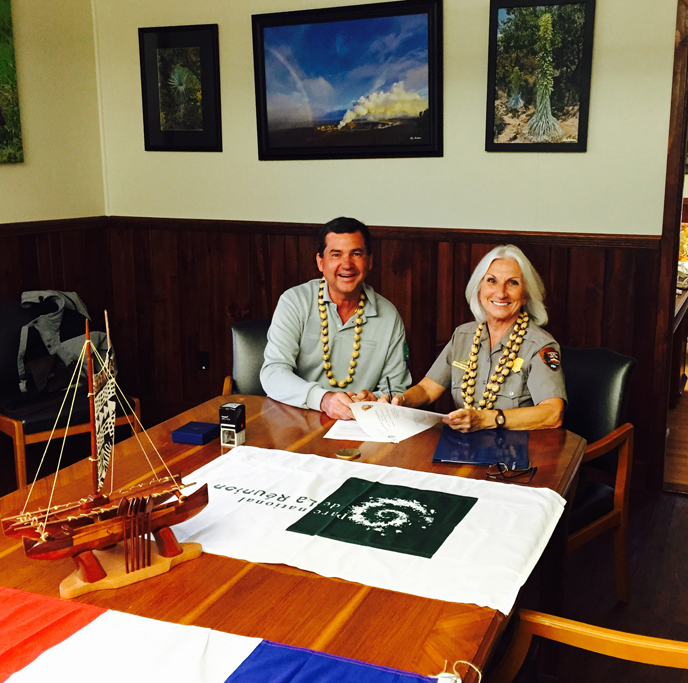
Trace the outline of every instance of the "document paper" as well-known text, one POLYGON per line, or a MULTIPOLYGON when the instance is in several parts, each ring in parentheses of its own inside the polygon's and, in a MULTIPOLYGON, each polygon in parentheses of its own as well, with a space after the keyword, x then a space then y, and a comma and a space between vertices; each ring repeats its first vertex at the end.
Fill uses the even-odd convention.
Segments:
POLYGON ((444 415, 437 413, 379 402, 360 402, 351 404, 351 409, 358 424, 374 441, 389 442, 397 443, 428 429, 441 421, 444 415))
POLYGON ((440 422, 445 415, 437 413, 379 402, 358 402, 350 405, 355 421, 338 420, 324 437, 332 439, 389 443, 396 443, 422 432, 440 422))

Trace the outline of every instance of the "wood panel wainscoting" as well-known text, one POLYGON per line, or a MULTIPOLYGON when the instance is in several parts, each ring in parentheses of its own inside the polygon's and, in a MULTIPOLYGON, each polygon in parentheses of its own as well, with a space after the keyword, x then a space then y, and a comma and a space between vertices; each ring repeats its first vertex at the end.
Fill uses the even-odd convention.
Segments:
MULTIPOLYGON (((79 292, 97 321, 108 307, 122 385, 141 399, 144 422, 150 426, 218 394, 232 360, 230 327, 234 322, 271 316, 281 292, 318 274, 315 264, 317 226, 279 223, 124 217, 120 216, 0 225, 0 298, 16 298, 24 290, 51 288, 79 292), (198 351, 209 353, 210 367, 206 372, 199 369, 198 351)), ((454 229, 372 227, 374 264, 369 283, 397 306, 405 323, 414 380, 422 378, 457 325, 472 319, 464 294, 465 283, 479 259, 495 245, 510 241, 523 249, 545 281, 550 332, 562 344, 585 347, 606 346, 639 360, 632 384, 631 419, 636 428, 634 479, 636 487, 661 490, 666 414, 657 408, 667 401, 649 388, 660 385, 660 393, 669 390, 656 374, 664 371, 655 347, 656 321, 662 318, 659 292, 660 238, 644 236, 474 231, 454 229)))

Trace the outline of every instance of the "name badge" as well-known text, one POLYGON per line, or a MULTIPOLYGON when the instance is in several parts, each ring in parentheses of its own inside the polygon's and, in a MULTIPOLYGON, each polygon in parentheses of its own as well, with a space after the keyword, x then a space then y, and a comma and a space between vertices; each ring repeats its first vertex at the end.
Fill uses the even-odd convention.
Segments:
POLYGON ((452 362, 452 366, 456 367, 464 371, 468 371, 470 369, 469 366, 469 361, 466 359, 464 359, 460 361, 454 361, 452 362))

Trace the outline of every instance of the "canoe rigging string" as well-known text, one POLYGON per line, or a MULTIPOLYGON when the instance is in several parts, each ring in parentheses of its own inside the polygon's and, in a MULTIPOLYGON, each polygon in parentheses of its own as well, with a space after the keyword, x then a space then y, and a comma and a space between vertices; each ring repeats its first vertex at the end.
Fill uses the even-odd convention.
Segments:
MULTIPOLYGON (((108 379, 112 379, 115 383, 117 401, 123 413, 127 418, 130 428, 135 420, 142 431, 132 430, 135 437, 143 454, 146 459, 155 479, 161 478, 156 471, 138 434, 144 434, 151 447, 155 452, 178 492, 181 492, 182 488, 176 481, 172 473, 142 424, 132 405, 117 383, 112 374, 108 365, 105 363, 95 347, 92 346, 92 351, 108 375, 108 379)), ((111 476, 111 494, 113 489, 114 476, 111 476)), ((112 456, 114 465, 114 443, 112 456)))
MULTIPOLYGON (((48 450, 70 393, 72 394, 66 425, 70 425, 77 393, 78 383, 86 356, 86 344, 84 344, 81 351, 68 386, 66 390, 55 421, 31 485, 24 505, 20 514, 25 514, 35 486, 46 458, 48 450)), ((117 402, 127 416, 130 427, 132 426, 132 419, 136 421, 163 465, 177 490, 181 492, 181 488, 176 482, 170 470, 145 430, 128 399, 115 381, 117 402)), ((59 453, 56 471, 52 485, 48 503, 45 509, 45 519, 43 523, 43 529, 47 525, 52 507, 52 502, 66 442, 66 438, 63 438, 59 453)), ((155 478, 160 479, 151 462, 137 431, 132 430, 155 478)), ((101 367, 105 367, 109 379, 114 377, 93 344, 91 344, 92 350, 101 364, 101 367)), ((113 454, 111 476, 111 494, 114 488, 114 451, 113 454)))
MULTIPOLYGON (((35 485, 37 481, 53 436, 57 428, 58 423, 68 397, 73 385, 74 389, 69 409, 69 413, 67 419, 67 426, 70 424, 77 392, 76 390, 86 354, 86 347, 84 343, 64 397, 61 404, 49 438, 48 439, 40 462, 37 471, 30 488, 26 501, 22 510, 22 514, 25 513, 35 485)), ((52 485, 43 526, 43 531, 48 523, 52 502, 65 445, 66 438, 63 438, 58 459, 56 471, 52 485)))

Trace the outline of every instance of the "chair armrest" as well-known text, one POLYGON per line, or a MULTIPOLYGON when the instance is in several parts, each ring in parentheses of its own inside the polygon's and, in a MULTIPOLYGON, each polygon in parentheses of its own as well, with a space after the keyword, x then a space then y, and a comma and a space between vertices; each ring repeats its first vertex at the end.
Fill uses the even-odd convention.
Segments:
POLYGON ((227 375, 224 379, 222 393, 223 397, 231 394, 232 386, 232 377, 227 375))
POLYGON ((13 438, 14 439, 17 433, 17 425, 21 426, 22 424, 20 420, 16 420, 2 414, 0 414, 0 433, 3 433, 13 438))
POLYGON ((521 609, 520 620, 528 624, 528 629, 532 634, 589 651, 629 661, 661 666, 684 668, 688 665, 688 643, 628 633, 590 625, 563 618, 521 609))
POLYGON ((633 431, 633 425, 629 423, 625 423, 601 439, 587 446, 582 462, 587 462, 607 453, 617 447, 630 438, 632 439, 633 431))
POLYGON ((525 659, 533 636, 538 636, 588 651, 624 660, 653 665, 687 669, 688 665, 688 643, 632 634, 599 627, 529 610, 521 609, 518 616, 518 622, 511 646, 489 677, 490 683, 508 683, 514 679, 525 659))
POLYGON ((583 457, 584 463, 594 459, 618 447, 618 460, 614 486, 614 509, 622 514, 625 520, 628 513, 628 504, 633 451, 634 433, 633 424, 625 423, 605 437, 588 446, 583 457))

